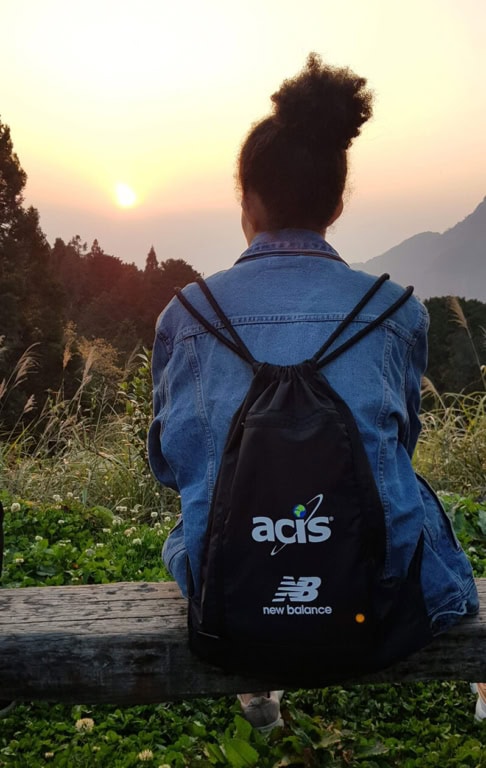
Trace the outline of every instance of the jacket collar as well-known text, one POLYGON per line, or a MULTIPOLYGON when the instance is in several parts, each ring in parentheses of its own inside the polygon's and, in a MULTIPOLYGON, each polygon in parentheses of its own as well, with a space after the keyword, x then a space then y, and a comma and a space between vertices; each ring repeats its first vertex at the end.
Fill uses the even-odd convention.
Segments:
POLYGON ((249 246, 237 260, 236 264, 246 260, 257 258, 261 256, 298 255, 308 255, 321 256, 346 263, 332 246, 318 233, 310 230, 300 229, 283 229, 275 231, 263 232, 256 235, 249 246))

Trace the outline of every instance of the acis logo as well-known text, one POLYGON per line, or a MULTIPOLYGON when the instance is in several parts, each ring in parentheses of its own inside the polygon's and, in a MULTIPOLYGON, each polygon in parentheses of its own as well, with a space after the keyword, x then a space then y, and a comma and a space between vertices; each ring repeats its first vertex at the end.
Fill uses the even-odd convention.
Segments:
POLYGON ((323 500, 323 495, 319 494, 308 501, 305 505, 301 504, 296 505, 292 511, 293 518, 284 518, 274 521, 270 518, 265 516, 257 516, 253 518, 252 539, 257 542, 279 542, 273 548, 270 554, 274 556, 289 544, 299 544, 316 543, 326 541, 331 535, 329 524, 334 518, 325 516, 315 516, 323 500))

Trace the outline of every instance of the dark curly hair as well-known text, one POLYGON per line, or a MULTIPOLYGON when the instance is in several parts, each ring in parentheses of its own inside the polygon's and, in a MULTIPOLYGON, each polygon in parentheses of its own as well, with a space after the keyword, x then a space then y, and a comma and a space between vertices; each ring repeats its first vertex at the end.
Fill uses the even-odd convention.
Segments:
POLYGON ((292 79, 285 80, 279 90, 272 95, 273 112, 252 127, 243 144, 239 156, 237 170, 238 185, 243 196, 249 192, 257 193, 266 209, 268 229, 275 229, 291 227, 324 230, 335 212, 343 194, 347 171, 346 151, 360 131, 361 125, 369 119, 372 113, 372 93, 365 88, 366 80, 357 76, 348 69, 335 68, 322 64, 319 54, 311 53, 302 71, 292 79))

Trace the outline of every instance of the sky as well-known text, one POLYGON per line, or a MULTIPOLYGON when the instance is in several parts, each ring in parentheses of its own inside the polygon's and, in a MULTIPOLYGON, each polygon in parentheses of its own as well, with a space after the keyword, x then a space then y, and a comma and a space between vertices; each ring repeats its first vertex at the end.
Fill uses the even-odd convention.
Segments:
POLYGON ((152 244, 159 259, 182 258, 206 275, 231 266, 245 247, 233 170, 239 147, 251 125, 270 112, 270 97, 284 79, 300 71, 310 50, 318 52, 328 64, 349 67, 367 80, 375 95, 374 115, 352 147, 344 214, 326 235, 347 261, 365 261, 423 230, 444 231, 468 215, 486 195, 486 86, 486 0, 207 0, 73 0, 1 0, 0 119, 10 126, 15 150, 28 177, 24 202, 39 209, 41 225, 51 245, 57 236, 67 241, 77 234, 90 245, 96 237, 105 252, 142 266, 152 244))

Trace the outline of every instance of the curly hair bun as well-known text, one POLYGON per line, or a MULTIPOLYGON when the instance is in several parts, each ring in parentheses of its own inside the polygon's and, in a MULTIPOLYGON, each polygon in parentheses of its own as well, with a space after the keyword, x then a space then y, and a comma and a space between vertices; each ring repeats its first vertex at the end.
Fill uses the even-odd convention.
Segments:
POLYGON ((372 116, 372 92, 366 88, 366 79, 357 76, 347 68, 335 68, 323 64, 319 55, 311 52, 307 59, 306 65, 300 73, 292 79, 285 80, 280 88, 271 98, 274 105, 274 119, 283 131, 287 132, 304 144, 324 143, 346 151, 354 138, 359 135, 361 126, 372 116))

